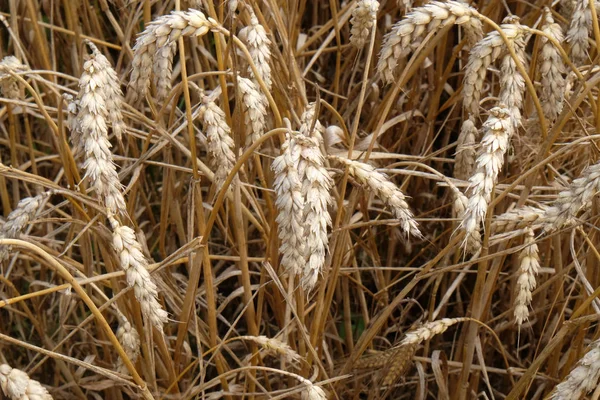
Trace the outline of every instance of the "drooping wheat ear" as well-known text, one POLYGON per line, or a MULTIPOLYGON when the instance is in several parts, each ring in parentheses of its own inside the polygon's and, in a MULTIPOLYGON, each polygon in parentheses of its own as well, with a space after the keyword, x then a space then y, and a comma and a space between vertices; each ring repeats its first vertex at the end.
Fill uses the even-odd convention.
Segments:
POLYGON ((299 128, 299 132, 303 135, 307 137, 313 137, 318 140, 319 144, 323 143, 323 137, 325 129, 318 119, 316 102, 312 102, 307 105, 301 117, 301 124, 299 128))
POLYGON ((37 381, 30 378, 27 373, 15 368, 13 368, 6 364, 2 364, 0 367, 0 386, 4 395, 8 397, 11 400, 25 400, 29 399, 34 400, 52 400, 53 398, 46 389, 37 381))
POLYGON ((389 387, 395 384, 408 370, 412 364, 412 360, 418 346, 413 344, 409 344, 407 345, 401 345, 390 350, 390 353, 388 362, 382 370, 384 373, 381 384, 385 387, 389 387))
MULTIPOLYGON (((8 216, 5 222, 0 228, 0 238, 18 238, 19 236, 39 211, 45 199, 49 197, 52 193, 50 190, 33 197, 27 197, 20 200, 17 206, 8 216)), ((8 246, 0 245, 0 263, 7 258, 11 248, 8 246)))
POLYGON ((327 400, 327 395, 323 389, 319 386, 311 382, 310 380, 297 376, 301 381, 305 387, 301 394, 301 400, 327 400))
POLYGON ((596 389, 600 376, 600 339, 590 344, 588 351, 579 361, 577 365, 561 383, 556 386, 552 394, 551 400, 568 400, 579 399, 584 395, 596 389))
MULTIPOLYGON (((250 15, 250 24, 241 29, 238 35, 239 39, 243 41, 247 48, 261 78, 264 82, 269 91, 272 85, 271 70, 270 62, 271 58, 271 42, 268 37, 265 28, 259 23, 258 19, 252 9, 248 7, 250 15)), ((248 76, 254 79, 254 74, 251 67, 248 67, 248 76)))
POLYGON ((216 189, 220 189, 227 176, 232 169, 235 162, 235 155, 233 151, 234 146, 234 142, 231 136, 231 130, 226 121, 225 114, 221 109, 212 99, 207 96, 203 96, 202 100, 202 104, 199 110, 199 114, 202 119, 206 132, 208 152, 211 156, 211 166, 215 174, 214 176, 216 189))
MULTIPOLYGON (((547 38, 542 37, 543 44, 539 59, 539 64, 541 88, 541 92, 539 97, 545 117, 550 121, 554 121, 562 110, 566 84, 565 77, 566 69, 562 58, 558 50, 547 38)), ((546 9, 544 15, 544 23, 542 27, 542 31, 552 37, 559 43, 564 42, 564 37, 562 29, 560 25, 555 23, 550 10, 546 9)))
POLYGON ((491 225, 492 232, 497 233, 502 233, 530 227, 534 229, 540 226, 543 221, 545 210, 545 208, 534 207, 530 206, 525 206, 523 207, 515 208, 502 214, 496 216, 491 225))
POLYGON ((468 189, 469 201, 461 225, 468 235, 479 229, 481 223, 486 216, 488 205, 491 200, 491 195, 504 162, 504 156, 508 147, 509 139, 513 131, 513 127, 509 112, 506 108, 495 107, 490 110, 488 119, 483 125, 482 129, 484 133, 481 143, 481 149, 477 161, 476 170, 473 176, 469 179, 470 185, 468 189))
POLYGON ((594 196, 600 191, 600 162, 586 168, 582 173, 580 177, 572 181, 566 190, 561 191, 551 207, 547 208, 544 214, 544 229, 547 231, 553 231, 574 223, 577 215, 583 209, 588 209, 594 196))
POLYGON ((277 339, 271 338, 261 335, 259 336, 241 336, 237 338, 241 340, 251 341, 256 343, 260 345, 266 350, 270 351, 276 354, 284 357, 287 361, 291 363, 296 364, 301 361, 301 356, 295 351, 287 344, 277 339))
POLYGON ((393 214, 400 222, 400 226, 407 236, 414 236, 418 238, 422 237, 412 212, 406 201, 406 197, 396 185, 384 174, 379 172, 372 166, 368 164, 336 156, 329 156, 334 160, 348 166, 350 175, 354 177, 361 185, 367 187, 391 209, 393 214))
POLYGON ((84 71, 79 82, 79 92, 78 96, 79 108, 73 132, 76 151, 83 148, 85 177, 90 179, 92 187, 110 213, 114 214, 127 212, 124 198, 122 194, 122 189, 110 149, 111 145, 108 139, 107 121, 109 117, 108 107, 107 103, 113 100, 110 96, 113 90, 106 87, 111 85, 108 75, 106 58, 93 54, 84 64, 84 71))
POLYGON ((517 281, 518 292, 515 301, 515 307, 514 314, 516 323, 521 326, 523 322, 527 320, 529 316, 529 306, 532 300, 532 293, 536 286, 536 277, 540 268, 540 260, 538 252, 538 247, 535 241, 534 230, 529 227, 525 229, 525 236, 524 243, 526 246, 521 252, 519 256, 520 264, 517 281))
POLYGON ((276 202, 278 213, 276 220, 278 224, 278 231, 281 244, 279 249, 282 255, 281 265, 286 269, 297 275, 302 274, 305 264, 305 253, 304 224, 303 217, 305 202, 302 192, 302 183, 298 171, 301 148, 296 142, 291 133, 286 133, 286 140, 282 146, 282 154, 274 160, 271 167, 275 174, 274 189, 277 195, 276 202))
MULTIPOLYGON (((472 48, 466 67, 463 84, 463 108, 475 118, 479 116, 479 102, 488 67, 507 49, 498 31, 491 31, 472 48)), ((524 34, 523 28, 519 25, 515 24, 502 24, 501 29, 510 41, 515 41, 520 39, 524 34)))
POLYGON ((422 7, 416 8, 393 26, 391 30, 385 37, 382 45, 377 68, 384 81, 390 83, 394 81, 394 72, 400 59, 404 59, 408 54, 419 46, 424 37, 430 32, 451 24, 459 25, 465 28, 465 32, 471 45, 479 41, 483 35, 482 24, 478 17, 478 12, 473 8, 461 2, 451 0, 445 2, 433 1, 422 7))
POLYGON ((588 57, 587 50, 588 52, 589 44, 588 40, 592 27, 592 19, 589 0, 577 0, 575 3, 575 8, 571 17, 569 29, 568 28, 566 39, 571 48, 571 54, 573 61, 576 65, 582 64, 588 57))
POLYGON ((249 146, 264 134, 266 122, 265 118, 267 114, 266 109, 267 104, 265 96, 260 91, 257 85, 252 80, 238 76, 238 86, 242 99, 242 105, 246 128, 246 146, 249 146))
MULTIPOLYGON (((464 218, 464 215, 468 206, 468 198, 461 192, 457 188, 452 188, 454 198, 453 207, 453 213, 455 217, 461 220, 464 218)), ((481 235, 479 230, 474 230, 467 235, 465 242, 465 253, 470 255, 475 254, 481 250, 482 246, 481 235)))
POLYGON ((122 110, 123 106, 123 94, 120 85, 120 81, 114 69, 108 60, 91 41, 86 40, 86 44, 91 48, 93 56, 104 72, 97 77, 99 78, 103 77, 106 81, 102 82, 96 82, 104 93, 103 96, 108 114, 108 121, 111 123, 113 132, 120 142, 125 131, 126 126, 123 120, 122 110))
POLYGON ((23 64, 14 56, 5 56, 0 62, 0 93, 7 98, 12 99, 20 99, 20 89, 17 81, 9 74, 5 71, 10 71, 14 73, 28 70, 27 66, 23 64))
MULTIPOLYGON (((508 52, 502 57, 500 72, 500 84, 499 101, 509 110, 511 119, 516 129, 521 123, 521 109, 523 104, 523 100, 525 88, 525 82, 523 77, 517 68, 516 62, 508 52)), ((524 50, 525 44, 524 37, 520 34, 512 41, 514 50, 518 60, 527 69, 524 50)))
POLYGON ((460 133, 457 140, 457 146, 454 169, 454 177, 462 180, 466 180, 472 175, 475 168, 476 153, 475 144, 478 134, 478 132, 474 122, 474 118, 471 116, 463 122, 460 133))
MULTIPOLYGON (((162 50, 166 46, 170 46, 182 36, 197 37, 202 36, 209 31, 217 31, 221 28, 218 22, 211 18, 207 18, 203 13, 197 10, 190 9, 186 11, 174 11, 169 15, 164 15, 149 23, 144 31, 138 36, 134 49, 134 57, 132 63, 132 70, 129 84, 133 91, 134 101, 144 98, 148 89, 156 53, 161 51, 161 68, 171 69, 172 58, 166 57, 162 50)), ((154 69, 155 73, 162 76, 163 72, 154 69)))
POLYGON ((128 285, 134 289, 134 294, 140 304, 142 312, 157 329, 161 332, 163 331, 163 324, 167 322, 168 316, 167 312, 163 310, 161 305, 158 301, 158 293, 156 285, 147 269, 148 262, 142 251, 141 245, 138 241, 133 230, 127 226, 121 225, 119 221, 113 217, 109 215, 109 221, 113 230, 113 246, 119 257, 121 266, 125 270, 128 285))
POLYGON ((464 322, 470 319, 462 317, 460 318, 446 318, 439 320, 425 323, 420 327, 407 333, 405 337, 398 346, 417 345, 430 339, 434 336, 443 333, 450 327, 460 322, 464 322))
POLYGON ((156 88, 156 97, 158 102, 161 103, 168 95, 172 87, 172 68, 173 60, 177 47, 176 41, 171 43, 168 43, 161 47, 157 48, 154 56, 153 69, 153 82, 156 88))
POLYGON ((379 6, 379 2, 376 0, 359 0, 352 12, 350 39, 350 43, 354 45, 357 48, 362 48, 368 40, 373 26, 377 20, 377 13, 379 6))
POLYGON ((300 159, 298 165, 298 173, 302 184, 301 191, 304 202, 303 218, 305 241, 305 261, 302 274, 301 282, 304 289, 311 290, 316 284, 319 275, 325 263, 325 257, 328 250, 328 237, 327 230, 331 223, 331 217, 327 207, 333 202, 330 192, 333 185, 333 181, 324 166, 324 158, 317 139, 298 134, 294 139, 300 148, 300 159))
MULTIPOLYGON (((123 314, 119 313, 119 326, 116 333, 117 338, 128 356, 132 363, 135 363, 140 353, 140 337, 137 330, 135 329, 123 314)), ((126 374, 127 370, 122 359, 119 357, 116 364, 116 368, 119 373, 126 374)))

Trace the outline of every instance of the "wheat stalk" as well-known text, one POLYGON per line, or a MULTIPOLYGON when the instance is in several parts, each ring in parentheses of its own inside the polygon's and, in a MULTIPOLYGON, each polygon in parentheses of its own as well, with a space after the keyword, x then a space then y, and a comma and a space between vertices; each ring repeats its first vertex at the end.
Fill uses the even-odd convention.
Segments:
MULTIPOLYGON (((543 45, 540 54, 539 63, 541 90, 539 98, 546 118, 551 121, 555 120, 562 110, 566 83, 564 75, 566 71, 564 62, 558 50, 546 37, 542 37, 542 41, 543 45)), ((541 30, 561 44, 565 40, 562 29, 560 25, 555 23, 550 10, 546 9, 544 15, 544 24, 541 30)))
MULTIPOLYGON (((465 70, 463 85, 463 108, 474 117, 479 117, 479 102, 488 67, 505 51, 505 44, 498 31, 495 30, 490 32, 472 48, 465 70)), ((524 33, 523 29, 520 25, 514 24, 502 24, 500 27, 508 40, 513 42, 521 40, 524 33)))
POLYGON ((533 229, 529 228, 525 228, 525 237, 524 241, 526 246, 521 252, 519 256, 520 264, 517 281, 518 292, 516 297, 514 314, 517 325, 521 326, 523 322, 527 320, 529 315, 529 308, 532 298, 532 293, 536 286, 536 277, 540 268, 540 261, 538 251, 538 247, 536 243, 533 229))
POLYGON ((267 114, 266 109, 267 103, 265 98, 260 91, 258 87, 252 80, 238 76, 238 86, 242 99, 242 107, 244 115, 246 130, 246 146, 250 145, 260 138, 264 134, 266 123, 265 119, 267 114))
POLYGON ((598 382, 600 378, 600 339, 590 344, 588 351, 579 361, 577 365, 561 383, 556 386, 552 394, 551 400, 570 400, 579 399, 584 395, 597 388, 598 382))
POLYGON ((400 221, 400 226, 407 236, 414 236, 418 238, 422 237, 421 233, 418 228, 418 225, 409 206, 406 201, 406 197, 398 187, 384 174, 379 172, 372 166, 368 164, 336 156, 330 156, 330 158, 347 166, 350 174, 362 185, 368 188, 378 197, 392 210, 394 217, 400 221))
POLYGON ((377 13, 379 6, 379 2, 376 0, 359 0, 352 12, 350 36, 350 43, 357 48, 363 48, 369 37, 373 26, 376 22, 377 18, 377 13))
POLYGON ((0 387, 5 395, 11 400, 52 400, 53 398, 45 388, 37 381, 32 379, 24 372, 18 369, 10 367, 7 363, 0 365, 0 387))
POLYGON ((203 122, 206 132, 208 152, 211 156, 211 165, 214 172, 214 183, 219 190, 232 168, 235 163, 235 155, 233 151, 234 146, 234 142, 231 136, 231 130, 226 121, 225 114, 221 109, 212 99, 207 96, 202 96, 202 104, 199 110, 199 115, 203 122))
POLYGON ((469 197, 469 202, 465 211, 461 226, 468 236, 478 229, 486 215, 489 202, 500 171, 504 162, 504 155, 508 146, 509 139, 513 130, 508 109, 496 107, 490 110, 488 119, 483 125, 482 129, 484 133, 481 143, 481 150, 477 160, 477 169, 469 181, 470 185, 468 189, 469 197))
POLYGON ((439 29, 450 24, 460 25, 465 28, 465 32, 471 44, 476 43, 483 35, 482 24, 478 17, 478 12, 473 8, 461 2, 451 0, 446 2, 433 1, 422 7, 416 8, 393 26, 391 30, 384 38, 377 67, 379 73, 384 81, 389 83, 394 81, 394 72, 400 59, 404 58, 418 47, 426 33, 439 29))
POLYGON ((120 265, 125 271, 128 285, 133 288, 135 296, 140 304, 142 312, 157 329, 162 333, 163 329, 163 324, 167 322, 168 316, 167 312, 162 307, 158 301, 158 294, 157 287, 148 271, 148 262, 142 251, 141 245, 137 239, 134 232, 130 227, 121 225, 117 219, 109 215, 109 221, 113 230, 113 246, 120 259, 120 265))
MULTIPOLYGON (((268 90, 271 90, 272 85, 271 68, 270 64, 271 56, 271 42, 268 37, 265 28, 260 24, 256 15, 252 9, 248 7, 250 15, 250 24, 241 29, 238 34, 239 39, 246 45, 252 60, 260 76, 264 82, 268 90)), ((248 76, 254 79, 254 73, 251 67, 247 67, 248 76)))
MULTIPOLYGON (((164 72, 163 69, 171 70, 172 57, 162 51, 165 46, 169 47, 182 36, 195 37, 203 36, 210 31, 217 31, 221 28, 217 21, 207 17, 200 11, 191 9, 187 11, 174 11, 169 15, 161 16, 148 24, 146 28, 137 38, 134 48, 134 57, 132 63, 132 70, 129 84, 132 90, 134 101, 137 101, 145 96, 149 85, 156 54, 160 52, 160 70, 154 69, 155 74, 162 76, 170 76, 170 72, 164 72)), ((164 85, 170 85, 170 80, 164 85)), ((160 94, 164 96, 164 91, 160 94)))
POLYGON ((304 226, 303 217, 305 202, 302 192, 302 182, 298 171, 301 148, 294 139, 291 133, 286 133, 286 140, 282 146, 282 154, 274 160, 271 167, 275 174, 274 189, 277 195, 275 204, 278 210, 277 218, 279 238, 281 242, 279 249, 282 255, 281 263, 284 268, 297 275, 302 273, 305 263, 305 253, 304 226))

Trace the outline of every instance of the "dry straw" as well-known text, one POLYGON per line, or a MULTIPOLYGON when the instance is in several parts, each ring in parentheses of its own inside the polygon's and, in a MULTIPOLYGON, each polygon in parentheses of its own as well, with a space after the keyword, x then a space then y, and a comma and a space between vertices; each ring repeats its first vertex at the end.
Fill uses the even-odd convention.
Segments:
MULTIPOLYGON (((270 64, 271 56, 271 42, 268 37, 265 28, 260 24, 256 15, 250 7, 248 8, 250 15, 250 24, 240 30, 238 36, 247 47, 252 60, 256 68, 258 73, 265 84, 268 90, 271 90, 272 85, 271 68, 270 64)), ((251 67, 247 67, 248 76, 254 79, 254 73, 251 67)))
POLYGON ((587 353, 579 361, 577 365, 561 383, 557 385, 552 394, 551 400, 568 400, 579 399, 584 395, 597 388, 600 377, 600 339, 590 345, 587 353))
MULTIPOLYGON (((156 56, 160 51, 159 66, 154 68, 155 75, 162 76, 169 76, 172 68, 172 56, 166 52, 165 48, 169 49, 181 36, 196 37, 203 36, 210 30, 215 31, 220 29, 218 22, 211 18, 207 18, 203 13, 197 10, 190 10, 186 11, 174 11, 169 15, 162 16, 148 24, 145 30, 138 36, 134 49, 134 55, 130 80, 134 101, 144 98, 148 88, 156 56)), ((163 82, 170 89, 170 80, 163 82)), ((164 96, 164 89, 160 94, 164 96)))
MULTIPOLYGON (((475 117, 479 117, 479 103, 488 68, 506 49, 505 43, 499 33, 495 30, 490 32, 480 41, 472 49, 466 66, 463 87, 463 108, 469 113, 475 117)), ((501 29, 508 39, 514 43, 522 40, 524 32, 521 26, 517 24, 502 24, 501 29)), ((505 67, 509 73, 511 67, 517 68, 508 61, 505 67)), ((514 82, 510 81, 506 81, 504 86, 508 88, 510 83, 513 88, 514 82)), ((510 92, 506 92, 507 98, 510 92)), ((513 101, 517 102, 518 98, 513 101)))
POLYGON ((235 155, 233 151, 234 146, 234 142, 231 136, 231 130, 226 121, 225 114, 221 109, 212 99, 207 96, 202 96, 202 104, 199 110, 199 115, 203 122, 206 132, 208 152, 211 156, 211 166, 214 172, 214 182, 218 190, 221 187, 227 176, 232 169, 235 162, 235 155))
POLYGON ((526 246, 519 255, 520 263, 517 280, 517 296, 515 302, 515 307, 514 314, 516 323, 521 326, 523 322, 527 320, 529 316, 529 306, 532 300, 532 293, 536 286, 536 277, 540 268, 540 260, 538 252, 538 247, 535 241, 534 231, 530 228, 525 228, 525 241, 526 246))
POLYGON ((469 181, 470 185, 468 190, 469 200, 461 225, 468 235, 478 230, 487 213, 487 209, 500 171, 504 162, 504 156, 508 147, 509 139, 512 134, 513 130, 509 112, 506 108, 495 107, 490 110, 488 119, 483 125, 482 129, 484 133, 481 143, 481 149, 477 161, 476 171, 469 181))
POLYGON ((350 36, 350 43, 358 48, 363 48, 369 37, 372 29, 377 19, 377 13, 379 6, 379 2, 376 0, 359 0, 352 12, 350 36))
MULTIPOLYGON (((554 121, 562 110, 565 91, 566 82, 564 77, 566 70, 563 60, 558 50, 545 36, 541 38, 543 45, 540 53, 539 62, 541 92, 539 97, 545 117, 550 121, 554 121)), ((551 13, 549 9, 545 9, 544 16, 544 24, 541 30, 561 44, 565 40, 561 26, 555 23, 551 13)))
POLYGON ((252 80, 238 76, 238 87, 241 97, 246 129, 246 146, 250 145, 260 138, 265 133, 266 119, 266 108, 267 104, 265 96, 260 92, 258 87, 252 80))
POLYGON ((46 389, 37 381, 32 379, 24 372, 18 369, 13 368, 6 364, 2 364, 0 367, 0 387, 5 396, 6 396, 11 400, 52 400, 52 397, 46 389))
POLYGON ((126 213, 126 207, 121 184, 118 177, 110 149, 111 145, 108 139, 108 129, 107 122, 112 119, 109 111, 110 107, 108 103, 112 102, 120 89, 116 87, 112 77, 112 69, 106 58, 94 50, 91 56, 84 64, 84 71, 79 82, 78 104, 79 108, 76 119, 73 125, 73 136, 76 149, 83 149, 85 177, 90 179, 92 188, 111 214, 126 213))
POLYGON ((429 32, 439 30, 445 26, 453 24, 459 25, 465 28, 465 32, 470 43, 474 45, 483 35, 482 24, 475 9, 463 3, 456 1, 441 2, 433 1, 424 6, 416 8, 393 26, 391 30, 385 37, 381 49, 380 56, 377 68, 384 81, 389 83, 394 81, 394 72, 398 64, 399 60, 403 59, 420 45, 423 39, 429 32))
POLYGON ((119 257, 121 266, 126 271, 126 278, 129 286, 133 288, 135 296, 140 304, 142 312, 149 320, 151 324, 161 332, 163 331, 163 324, 167 322, 167 313, 158 301, 158 294, 157 287, 148 271, 148 262, 142 251, 141 245, 137 239, 133 230, 127 226, 121 225, 118 220, 111 216, 109 218, 113 231, 113 246, 119 257))
POLYGON ((378 197, 391 209, 393 214, 400 222, 400 226, 407 236, 414 236, 418 238, 422 236, 417 223, 402 191, 384 174, 379 172, 371 165, 341 157, 331 156, 332 159, 347 166, 350 174, 362 185, 368 188, 378 197))

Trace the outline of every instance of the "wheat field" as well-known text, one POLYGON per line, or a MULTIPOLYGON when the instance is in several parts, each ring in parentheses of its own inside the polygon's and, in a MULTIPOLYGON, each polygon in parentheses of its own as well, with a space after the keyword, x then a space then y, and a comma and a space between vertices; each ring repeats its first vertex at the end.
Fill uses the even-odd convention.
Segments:
POLYGON ((538 1, 380 0, 1 0, 0 11, 0 398, 15 400, 70 399, 442 399, 600 399, 600 201, 600 3, 583 0, 538 1))

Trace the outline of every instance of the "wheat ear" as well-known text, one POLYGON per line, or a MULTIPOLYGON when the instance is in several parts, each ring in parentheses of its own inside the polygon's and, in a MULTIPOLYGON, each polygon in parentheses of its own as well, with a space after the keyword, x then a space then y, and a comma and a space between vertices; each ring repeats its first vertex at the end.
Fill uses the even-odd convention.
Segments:
POLYGON ((404 59, 409 53, 417 48, 427 33, 441 28, 450 24, 455 24, 464 27, 467 37, 472 44, 476 43, 483 35, 482 24, 478 17, 478 12, 473 8, 463 3, 453 0, 445 2, 433 1, 422 7, 415 8, 400 21, 396 23, 385 37, 382 45, 377 68, 384 81, 389 83, 394 81, 394 72, 400 59, 404 59))
MULTIPOLYGON (((257 17, 251 8, 247 7, 250 14, 250 24, 240 30, 238 36, 244 43, 248 49, 252 60, 261 78, 269 91, 272 87, 271 68, 270 64, 271 58, 271 42, 268 37, 265 29, 259 22, 257 17)), ((254 74, 251 67, 248 67, 248 76, 254 79, 254 74)))
MULTIPOLYGON (((0 238, 18 238, 26 227, 39 211, 43 203, 44 199, 48 198, 52 193, 50 190, 33 197, 27 197, 20 200, 16 208, 8 215, 6 220, 0 229, 0 238)), ((10 246, 0 245, 0 263, 6 259, 10 250, 10 246)))
POLYGON ((154 60, 152 69, 153 71, 153 82, 156 88, 156 97, 158 102, 161 103, 168 95, 172 87, 172 68, 173 60, 177 47, 177 42, 172 42, 156 49, 154 56, 154 60))
POLYGON ((128 285, 134 289, 134 294, 140 305, 142 312, 159 331, 163 333, 163 324, 167 322, 168 316, 167 312, 163 310, 161 305, 158 301, 158 294, 157 287, 148 271, 148 262, 142 251, 141 245, 137 239, 134 232, 130 227, 121 225, 117 219, 109 215, 109 221, 113 230, 113 246, 119 257, 121 266, 125 271, 128 285))
POLYGON ((284 357, 287 361, 291 363, 296 364, 302 359, 300 355, 295 351, 287 344, 277 339, 273 338, 269 338, 263 335, 258 336, 239 336, 238 339, 253 342, 258 344, 266 350, 270 351, 276 354, 284 357))
POLYGON ((225 114, 215 102, 207 96, 202 96, 202 104, 199 110, 199 115, 202 119, 206 132, 208 152, 211 156, 211 165, 215 174, 214 181, 217 189, 220 189, 227 176, 232 169, 235 162, 235 155, 233 151, 234 146, 234 142, 231 136, 231 130, 226 121, 225 114))
POLYGON ((10 99, 18 99, 21 97, 18 82, 10 74, 1 72, 5 70, 15 73, 28 70, 26 65, 22 64, 15 56, 5 56, 0 62, 0 92, 6 97, 10 99))
POLYGON ((379 6, 379 2, 376 0, 359 0, 352 12, 350 36, 350 43, 357 48, 362 48, 369 38, 372 28, 376 22, 377 18, 377 13, 379 6))
POLYGON ((491 230, 496 233, 508 232, 528 227, 535 228, 541 224, 544 218, 545 208, 534 207, 530 206, 523 206, 525 207, 516 208, 496 216, 491 225, 491 230))
MULTIPOLYGON (((542 37, 542 47, 539 59, 540 80, 541 86, 541 92, 539 97, 545 117, 549 120, 554 121, 562 110, 566 84, 564 76, 566 72, 564 62, 558 50, 546 37, 542 37)), ((564 42, 564 36, 561 26, 554 22, 550 9, 545 9, 542 31, 560 43, 564 42)))
POLYGON ((544 229, 548 231, 559 229, 566 225, 574 223, 577 215, 582 209, 588 209, 591 205, 591 201, 596 194, 600 191, 600 162, 586 168, 582 173, 580 177, 572 181, 567 190, 561 191, 552 206, 546 209, 544 215, 544 229))
POLYGON ((264 134, 266 122, 266 108, 267 104, 265 96, 260 91, 257 85, 252 80, 238 76, 238 88, 241 95, 242 107, 244 114, 246 129, 246 146, 249 146, 264 134))
POLYGON ((536 286, 536 277, 540 268, 540 261, 538 251, 538 247, 536 243, 533 229, 529 228, 525 228, 525 237, 524 241, 526 246, 521 252, 519 256, 520 264, 517 281, 518 292, 516 297, 514 314, 516 323, 521 326, 523 322, 527 320, 529 315, 529 308, 532 298, 532 293, 536 286))
POLYGON ((414 236, 418 238, 422 237, 421 233, 418 228, 418 225, 409 206, 406 201, 406 197, 386 175, 377 171, 374 167, 368 164, 340 157, 330 156, 334 160, 345 165, 349 168, 349 173, 362 185, 368 188, 378 197, 392 210, 394 217, 400 221, 400 226, 407 236, 414 236))
POLYGON ((479 229, 480 223, 484 220, 494 187, 497 181, 498 175, 504 163, 504 156, 513 130, 509 112, 506 108, 495 107, 490 110, 488 119, 483 125, 482 129, 484 133, 481 143, 481 149, 477 161, 476 171, 469 181, 470 185, 468 189, 469 201, 461 225, 468 235, 479 229))
POLYGON ((569 400, 580 399, 583 395, 588 393, 597 387, 600 376, 600 339, 590 344, 588 351, 579 361, 577 365, 561 383, 557 385, 552 394, 551 400, 569 400))
MULTIPOLYGON (((134 55, 130 80, 130 85, 135 101, 144 97, 148 89, 156 53, 160 52, 161 68, 170 69, 172 60, 169 56, 165 57, 165 53, 161 50, 166 46, 170 46, 183 36, 196 37, 203 36, 209 31, 217 31, 222 27, 213 18, 207 18, 201 11, 191 9, 186 11, 174 11, 169 15, 162 16, 148 24, 145 30, 138 36, 134 49, 134 55)), ((155 70, 161 76, 163 72, 155 70)))
POLYGON ((323 136, 325 132, 325 128, 323 126, 320 122, 317 115, 317 107, 316 102, 312 102, 307 105, 301 117, 301 124, 299 128, 299 132, 304 136, 316 138, 320 144, 324 142, 323 136))
POLYGON ((301 394, 301 400, 327 400, 327 396, 324 390, 319 386, 313 383, 309 380, 298 376, 297 378, 301 379, 301 381, 304 385, 304 389, 301 394))
MULTIPOLYGON (((525 82, 523 77, 517 68, 515 60, 507 51, 501 60, 500 77, 500 85, 499 100, 509 111, 511 119, 515 128, 519 127, 521 120, 521 112, 525 88, 525 82)), ((524 37, 518 34, 512 41, 514 51, 519 62, 527 68, 524 49, 525 45, 524 37)))
POLYGON ((330 192, 333 182, 324 166, 324 158, 317 139, 298 134, 295 139, 300 149, 300 157, 298 165, 298 173, 302 183, 301 192, 305 202, 303 211, 304 233, 306 238, 305 251, 305 262, 303 269, 301 283, 306 290, 311 290, 316 284, 319 275, 325 263, 325 257, 328 250, 328 237, 327 230, 331 223, 331 217, 328 211, 328 206, 333 202, 330 192))
MULTIPOLYGON (((468 198, 461 192, 457 188, 452 188, 454 198, 453 207, 453 213, 455 217, 461 220, 463 219, 469 202, 468 198)), ((479 230, 475 230, 466 236, 465 245, 465 254, 475 254, 481 250, 482 246, 481 235, 479 230)))
POLYGON ((407 333, 405 337, 398 346, 418 345, 424 341, 431 339, 434 336, 445 332, 448 328, 457 323, 469 320, 469 318, 446 318, 439 320, 425 323, 420 327, 407 333))
POLYGON ((592 27, 592 19, 589 0, 576 0, 573 12, 566 38, 567 43, 571 46, 571 55, 575 64, 582 64, 588 57, 587 50, 588 52, 589 44, 588 40, 592 27))
POLYGON ((111 123, 113 132, 120 142, 122 138, 122 134, 125 132, 126 126, 124 122, 122 113, 123 103, 123 94, 120 87, 120 81, 114 69, 108 60, 91 41, 86 40, 86 44, 90 47, 95 60, 101 67, 103 73, 97 77, 102 77, 106 80, 101 82, 100 88, 104 93, 102 94, 108 115, 108 121, 111 123))
POLYGON ((460 133, 457 140, 457 148, 454 167, 454 176, 459 179, 466 180, 472 175, 475 168, 476 154, 475 144, 478 134, 473 117, 470 117, 463 122, 460 133))
POLYGON ((37 381, 32 379, 24 372, 18 369, 13 368, 6 364, 2 364, 0 367, 0 387, 3 393, 11 400, 52 400, 53 398, 46 389, 37 381))
MULTIPOLYGON (((479 102, 488 67, 500 56, 505 49, 504 41, 498 32, 494 30, 490 32, 472 48, 465 70, 463 85, 463 108, 474 117, 479 117, 479 102)), ((502 24, 501 28, 503 32, 510 41, 514 41, 518 40, 523 36, 524 32, 521 26, 516 24, 502 24)))
POLYGON ((104 56, 93 53, 83 66, 84 70, 79 82, 78 104, 79 108, 75 122, 72 127, 73 137, 76 150, 83 149, 85 177, 90 179, 92 188, 111 214, 126 213, 126 207, 124 198, 121 192, 122 187, 117 174, 110 149, 111 145, 108 139, 107 121, 109 121, 108 102, 112 101, 111 94, 114 90, 106 86, 111 86, 111 79, 107 70, 110 66, 104 56))
MULTIPOLYGON (((140 353, 140 337, 138 332, 131 324, 123 314, 119 312, 119 326, 116 333, 117 338, 122 346, 131 362, 135 363, 140 353)), ((116 368, 119 373, 126 374, 127 370, 121 358, 117 359, 116 368)))
POLYGON ((305 202, 302 192, 302 184, 298 170, 301 148, 294 139, 291 133, 286 133, 286 140, 282 146, 282 154, 273 161, 272 168, 275 174, 274 187, 277 196, 275 204, 278 210, 277 220, 279 237, 281 244, 279 249, 282 255, 281 263, 284 268, 297 275, 302 274, 305 263, 304 223, 303 217, 305 202))

